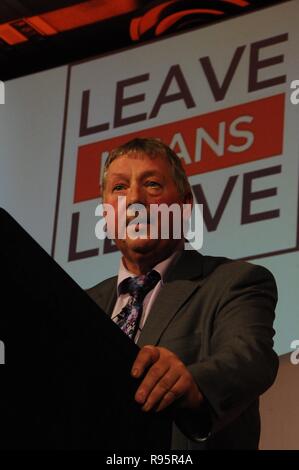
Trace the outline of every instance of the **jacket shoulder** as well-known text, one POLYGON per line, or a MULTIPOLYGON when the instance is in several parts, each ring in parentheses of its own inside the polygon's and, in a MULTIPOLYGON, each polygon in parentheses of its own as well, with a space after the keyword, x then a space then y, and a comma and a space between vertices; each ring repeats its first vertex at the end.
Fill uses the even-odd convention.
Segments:
POLYGON ((204 277, 204 283, 213 291, 215 290, 214 294, 222 295, 229 292, 233 295, 241 294, 245 294, 251 291, 255 291, 257 295, 270 295, 276 302, 278 297, 277 286, 274 276, 268 269, 260 265, 241 260, 223 259, 208 257, 209 258, 206 262, 204 277))
POLYGON ((213 273, 216 275, 225 276, 230 275, 230 277, 239 276, 239 275, 243 276, 252 275, 260 277, 270 278, 274 280, 273 274, 269 270, 263 266, 246 261, 240 260, 235 260, 228 258, 224 257, 220 257, 210 256, 204 255, 206 256, 202 256, 203 272, 204 276, 207 276, 213 273))

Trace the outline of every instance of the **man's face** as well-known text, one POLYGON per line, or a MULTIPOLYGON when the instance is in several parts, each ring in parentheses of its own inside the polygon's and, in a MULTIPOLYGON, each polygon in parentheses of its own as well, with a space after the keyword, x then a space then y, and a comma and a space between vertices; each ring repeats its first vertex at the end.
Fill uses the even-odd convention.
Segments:
MULTIPOLYGON (((125 210, 133 204, 142 204, 146 209, 148 217, 150 213, 151 204, 165 204, 170 205, 175 203, 181 205, 191 201, 183 201, 180 195, 176 184, 173 178, 172 168, 166 157, 160 156, 152 158, 144 154, 136 153, 129 153, 115 159, 110 165, 108 169, 104 197, 104 202, 112 205, 116 215, 116 235, 115 242, 117 246, 126 258, 132 261, 138 260, 141 256, 152 255, 155 259, 172 252, 179 243, 179 239, 161 239, 161 221, 159 216, 158 227, 158 238, 150 238, 150 232, 149 217, 143 226, 138 226, 139 229, 143 228, 146 238, 134 237, 127 236, 123 239, 117 237, 118 225, 121 215, 120 212, 125 210), (125 197, 125 206, 120 210, 118 206, 118 198, 121 196, 125 197)), ((126 223, 138 216, 138 212, 137 214, 126 218, 126 223)), ((124 212, 122 212, 122 217, 124 217, 124 212)))

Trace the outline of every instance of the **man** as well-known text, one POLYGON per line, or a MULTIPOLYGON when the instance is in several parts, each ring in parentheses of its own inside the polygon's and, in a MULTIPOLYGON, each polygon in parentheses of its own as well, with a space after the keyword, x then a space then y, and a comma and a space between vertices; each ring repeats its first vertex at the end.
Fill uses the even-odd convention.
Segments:
POLYGON ((143 378, 134 398, 145 412, 160 411, 171 405, 176 409, 172 443, 173 449, 257 449, 260 429, 258 398, 274 381, 278 365, 277 357, 273 350, 273 324, 277 293, 274 278, 265 268, 244 262, 202 255, 193 250, 184 250, 184 235, 177 239, 171 230, 168 240, 162 237, 163 222, 158 217, 158 237, 152 239, 150 209, 154 206, 177 204, 180 208, 193 202, 191 188, 178 156, 162 142, 152 139, 134 139, 111 152, 106 162, 103 180, 103 201, 115 209, 116 219, 115 242, 122 254, 118 276, 109 279, 89 289, 88 293, 141 348, 132 368, 132 377, 143 378), (134 212, 127 210, 139 204, 145 207, 147 217, 136 226, 145 236, 119 236, 121 216, 118 202, 121 195, 126 213, 125 224, 129 228, 134 212), (140 297, 136 296, 136 287, 148 281, 150 285, 140 297), (128 290, 131 283, 135 289, 128 290))

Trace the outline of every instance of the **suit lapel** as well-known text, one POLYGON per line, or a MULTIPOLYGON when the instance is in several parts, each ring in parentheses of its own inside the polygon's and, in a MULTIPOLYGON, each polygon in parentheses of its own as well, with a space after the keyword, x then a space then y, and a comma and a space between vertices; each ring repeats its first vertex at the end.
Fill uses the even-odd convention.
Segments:
POLYGON ((202 274, 202 255, 192 250, 193 251, 183 251, 179 259, 175 265, 170 271, 166 277, 165 282, 158 295, 153 305, 149 316, 145 324, 137 344, 141 347, 147 344, 157 344, 164 331, 182 306, 193 293, 199 287, 202 282, 201 276, 202 274))
POLYGON ((117 279, 116 277, 115 284, 113 289, 113 293, 111 296, 111 292, 106 302, 106 312, 111 318, 113 311, 113 310, 117 300, 117 279))
POLYGON ((117 282, 117 276, 113 276, 115 277, 110 278, 91 288, 87 290, 88 295, 94 300, 107 315, 111 316, 117 299, 117 288, 116 290, 117 282))
POLYGON ((186 280, 187 281, 173 281, 165 284, 161 289, 156 300, 153 305, 150 313, 138 341, 138 345, 141 347, 147 344, 157 344, 162 334, 177 312, 198 286, 194 282, 186 280))

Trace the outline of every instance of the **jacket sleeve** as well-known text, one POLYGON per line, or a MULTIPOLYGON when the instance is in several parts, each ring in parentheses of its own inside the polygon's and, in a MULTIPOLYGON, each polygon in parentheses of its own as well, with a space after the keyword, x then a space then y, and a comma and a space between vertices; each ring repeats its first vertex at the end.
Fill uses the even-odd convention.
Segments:
POLYGON ((273 350, 273 337, 275 333, 273 328, 274 312, 277 300, 277 290, 274 278, 268 270, 260 266, 242 262, 232 262, 228 272, 226 266, 220 267, 222 271, 218 304, 211 330, 211 335, 208 354, 199 363, 193 364, 188 367, 205 398, 205 404, 198 413, 182 412, 178 415, 177 424, 189 438, 199 441, 204 440, 210 435, 222 429, 240 415, 255 400, 271 386, 275 379, 278 368, 278 359, 276 354, 273 350))

